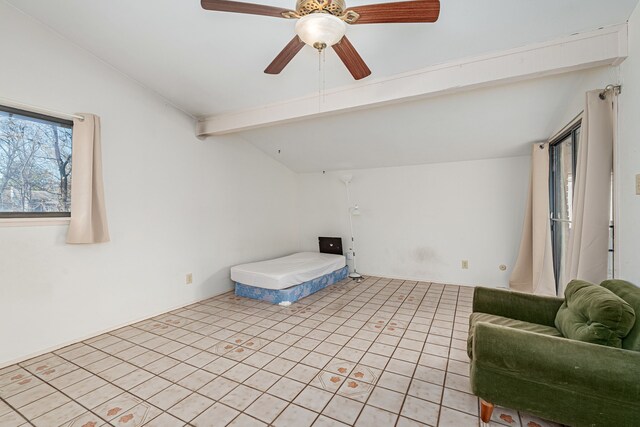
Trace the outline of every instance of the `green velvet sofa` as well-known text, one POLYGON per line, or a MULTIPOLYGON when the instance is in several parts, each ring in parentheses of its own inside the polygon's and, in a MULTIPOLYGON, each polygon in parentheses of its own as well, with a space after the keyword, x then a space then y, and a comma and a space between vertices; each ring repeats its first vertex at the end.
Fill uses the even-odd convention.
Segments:
POLYGON ((475 288, 469 335, 470 378, 472 390, 481 400, 481 419, 489 423, 494 404, 518 410, 573 427, 595 427, 606 426, 625 427, 640 426, 640 289, 627 282, 614 280, 601 284, 632 306, 637 314, 631 331, 622 341, 622 349, 565 338, 555 326, 557 314, 564 302, 563 298, 547 297, 483 287, 475 288))

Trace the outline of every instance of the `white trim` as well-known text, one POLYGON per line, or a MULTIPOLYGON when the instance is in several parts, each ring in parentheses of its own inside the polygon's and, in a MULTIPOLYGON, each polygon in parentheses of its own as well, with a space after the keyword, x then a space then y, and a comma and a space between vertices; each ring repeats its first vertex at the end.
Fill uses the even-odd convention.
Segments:
POLYGON ((545 142, 543 143, 550 143, 556 139, 563 133, 567 131, 573 127, 579 122, 581 122, 584 116, 584 110, 582 110, 568 123, 566 124, 560 129, 552 134, 552 136, 545 142))
POLYGON ((322 104, 317 94, 241 111, 202 118, 197 122, 196 135, 201 137, 226 134, 278 124, 413 100, 427 98, 469 90, 603 66, 620 64, 628 56, 627 23, 564 37, 550 41, 447 63, 375 80, 371 80, 328 91, 322 95, 322 104))
POLYGON ((365 280, 369 278, 374 277, 382 279, 394 280, 413 281, 421 283, 433 284, 437 284, 447 286, 457 286, 469 288, 473 288, 482 286, 496 288, 505 288, 505 285, 496 286, 487 284, 471 283, 446 283, 441 281, 433 280, 429 280, 422 278, 418 278, 407 276, 398 276, 390 277, 385 274, 374 274, 360 273, 365 280))
POLYGON ((142 318, 127 322, 107 329, 103 329, 98 332, 86 335, 80 337, 46 349, 36 352, 30 354, 20 358, 5 362, 0 362, 0 369, 29 360, 80 342, 85 341, 103 334, 111 332, 134 324, 152 318, 180 309, 199 302, 205 301, 233 290, 233 286, 230 289, 216 293, 214 295, 204 298, 200 297, 187 303, 182 303, 178 306, 174 306, 151 315, 146 315, 142 318))
POLYGON ((0 228, 5 227, 23 227, 46 226, 64 226, 68 225, 70 221, 70 217, 45 217, 41 218, 0 218, 0 228))
POLYGON ((69 113, 61 112, 36 106, 24 103, 14 100, 8 98, 4 98, 0 97, 0 105, 13 108, 57 118, 61 119, 70 120, 77 119, 84 122, 84 116, 69 113))

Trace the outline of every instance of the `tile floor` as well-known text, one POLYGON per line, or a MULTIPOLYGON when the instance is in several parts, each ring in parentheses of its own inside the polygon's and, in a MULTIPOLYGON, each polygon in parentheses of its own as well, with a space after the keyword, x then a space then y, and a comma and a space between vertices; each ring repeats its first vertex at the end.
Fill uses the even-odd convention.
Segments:
MULTIPOLYGON (((472 301, 473 288, 370 277, 358 284, 347 279, 286 308, 224 294, 0 370, 0 426, 69 426, 80 427, 121 426, 177 427, 184 426, 342 426, 449 426, 454 427, 479 426, 478 399, 470 393, 466 350, 467 327, 472 301)), ((507 409, 496 408, 491 426, 547 427, 554 424, 507 409)))

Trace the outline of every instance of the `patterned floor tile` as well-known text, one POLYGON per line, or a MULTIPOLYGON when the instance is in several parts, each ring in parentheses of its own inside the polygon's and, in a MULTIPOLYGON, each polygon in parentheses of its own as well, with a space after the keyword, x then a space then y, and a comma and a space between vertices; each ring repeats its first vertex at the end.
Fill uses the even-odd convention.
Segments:
MULTIPOLYGON (((412 427, 427 426, 479 426, 477 398, 471 394, 469 383, 469 362, 466 352, 468 318, 472 310, 473 288, 370 277, 360 283, 344 280, 286 308, 226 293, 63 348, 0 370, 0 427, 21 425, 79 427, 122 426, 176 427, 237 426, 248 427, 273 425, 277 427, 380 426, 412 427)), ((496 406, 490 426, 559 427, 554 423, 496 406)))

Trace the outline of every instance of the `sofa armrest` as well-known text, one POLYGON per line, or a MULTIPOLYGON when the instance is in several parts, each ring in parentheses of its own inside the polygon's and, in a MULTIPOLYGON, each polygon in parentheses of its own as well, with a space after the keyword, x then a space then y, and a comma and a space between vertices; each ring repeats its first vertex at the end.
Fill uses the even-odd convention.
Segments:
POLYGON ((555 318, 558 310, 565 299, 555 297, 545 296, 541 296, 492 288, 478 287, 474 289, 473 306, 473 311, 496 315, 522 321, 555 327, 555 318))
POLYGON ((472 365, 476 364, 475 369, 483 369, 522 380, 546 385, 559 390, 571 390, 583 396, 597 397, 606 400, 627 401, 636 411, 640 408, 640 352, 610 347, 539 334, 487 323, 479 322, 476 326, 473 342, 473 358, 472 365))

